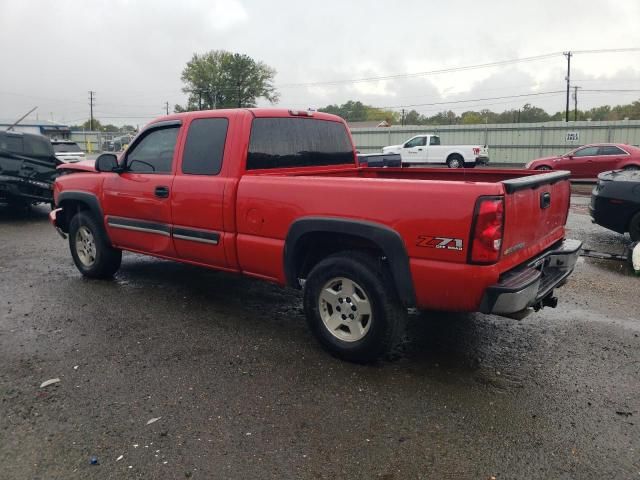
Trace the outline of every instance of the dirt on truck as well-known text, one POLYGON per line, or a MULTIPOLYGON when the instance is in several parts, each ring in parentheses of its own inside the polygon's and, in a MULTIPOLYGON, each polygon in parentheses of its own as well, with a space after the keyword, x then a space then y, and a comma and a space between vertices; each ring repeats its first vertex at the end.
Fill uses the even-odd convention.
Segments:
POLYGON ((394 348, 401 338, 408 308, 492 313, 509 316, 519 316, 558 303, 554 292, 572 272, 582 243, 564 238, 570 195, 568 172, 541 173, 492 169, 473 170, 374 168, 359 165, 348 128, 341 118, 323 113, 277 109, 237 109, 181 113, 151 121, 122 155, 102 154, 96 161, 60 166, 69 173, 56 180, 54 191, 56 207, 49 218, 61 234, 68 238, 72 258, 83 276, 109 279, 118 271, 125 250, 255 277, 303 291, 305 315, 310 329, 325 348, 342 359, 361 362, 372 361, 394 348))

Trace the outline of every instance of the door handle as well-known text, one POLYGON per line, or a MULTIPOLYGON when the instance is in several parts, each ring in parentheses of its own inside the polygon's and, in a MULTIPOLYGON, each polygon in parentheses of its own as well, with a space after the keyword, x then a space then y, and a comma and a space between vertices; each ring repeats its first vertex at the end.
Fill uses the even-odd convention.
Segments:
POLYGON ((421 148, 416 149, 419 151, 423 151, 423 149, 421 148))
POLYGON ((165 186, 156 186, 154 191, 155 195, 156 196, 162 198, 167 198, 169 195, 169 187, 165 186))

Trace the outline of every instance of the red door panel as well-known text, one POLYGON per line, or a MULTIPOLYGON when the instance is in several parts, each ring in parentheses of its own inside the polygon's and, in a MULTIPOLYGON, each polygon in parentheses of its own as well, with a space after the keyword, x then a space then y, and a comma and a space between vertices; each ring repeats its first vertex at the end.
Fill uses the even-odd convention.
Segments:
POLYGON ((153 174, 131 173, 126 172, 120 175, 114 174, 105 178, 103 186, 103 206, 106 226, 112 241, 116 246, 162 255, 171 256, 175 254, 170 234, 171 216, 171 205, 170 201, 173 178, 173 174, 153 174), (164 196, 164 188, 168 192, 168 196, 164 196))
POLYGON ((228 264, 225 254, 224 247, 223 203, 226 178, 215 176, 178 175, 173 182, 172 207, 172 213, 174 220, 174 243, 177 256, 183 259, 225 268, 228 264))

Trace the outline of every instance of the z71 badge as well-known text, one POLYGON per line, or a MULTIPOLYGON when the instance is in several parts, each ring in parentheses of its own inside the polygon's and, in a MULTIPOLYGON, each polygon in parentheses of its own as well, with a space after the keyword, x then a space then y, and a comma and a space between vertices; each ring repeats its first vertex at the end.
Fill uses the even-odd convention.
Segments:
POLYGON ((418 236, 416 246, 421 247, 431 248, 452 250, 461 251, 463 250, 463 239, 444 237, 421 236, 423 235, 418 236))

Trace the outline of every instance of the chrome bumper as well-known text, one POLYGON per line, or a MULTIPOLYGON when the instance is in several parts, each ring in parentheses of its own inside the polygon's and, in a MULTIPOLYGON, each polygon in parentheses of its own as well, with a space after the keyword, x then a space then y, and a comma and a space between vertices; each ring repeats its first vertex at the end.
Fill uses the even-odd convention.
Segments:
POLYGON ((479 311, 483 313, 506 315, 522 312, 532 307, 537 310, 545 306, 550 306, 554 307, 557 301, 552 295, 553 289, 562 286, 575 267, 582 244, 579 240, 567 239, 555 245, 532 260, 502 275, 498 284, 488 287, 483 297, 479 311))

